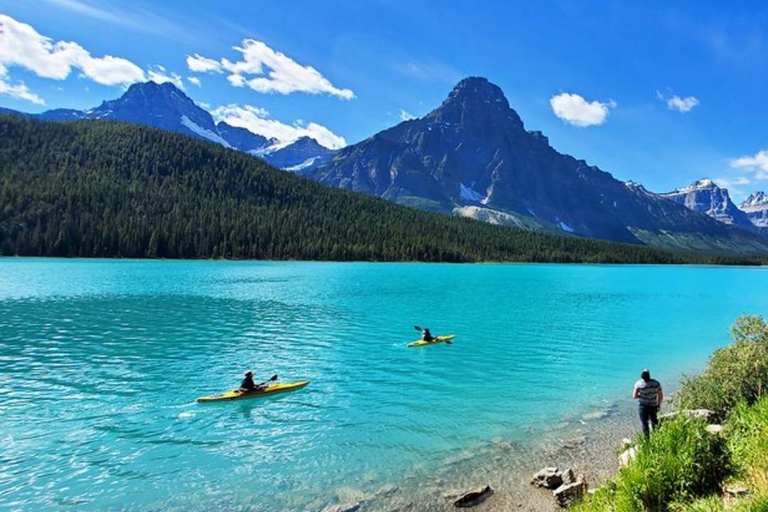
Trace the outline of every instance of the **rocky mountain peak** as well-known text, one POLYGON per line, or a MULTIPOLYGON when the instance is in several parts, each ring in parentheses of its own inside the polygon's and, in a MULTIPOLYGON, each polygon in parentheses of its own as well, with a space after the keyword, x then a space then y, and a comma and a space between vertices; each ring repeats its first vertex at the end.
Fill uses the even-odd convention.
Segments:
POLYGON ((523 123, 519 116, 510 106, 501 88, 482 77, 469 77, 462 80, 455 86, 441 106, 426 116, 435 121, 454 124, 471 128, 477 123, 483 123, 504 124, 516 129, 523 130, 523 123))
POLYGON ((756 191, 748 196, 746 200, 741 203, 740 208, 744 210, 753 209, 768 209, 768 194, 762 191, 756 191))
POLYGON ((689 209, 703 213, 723 223, 751 228, 752 224, 743 211, 739 210, 731 200, 727 189, 719 187, 714 181, 708 178, 704 178, 694 182, 687 186, 676 189, 671 192, 661 195, 685 206, 689 209))

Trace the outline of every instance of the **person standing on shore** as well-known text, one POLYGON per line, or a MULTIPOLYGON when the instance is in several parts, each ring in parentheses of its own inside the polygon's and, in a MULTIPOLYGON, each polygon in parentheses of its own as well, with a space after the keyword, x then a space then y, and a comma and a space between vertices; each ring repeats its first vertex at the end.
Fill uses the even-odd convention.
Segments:
POLYGON ((664 398, 663 391, 660 383, 656 380, 650 377, 650 373, 648 369, 644 369, 641 373, 641 378, 635 383, 633 393, 633 399, 639 400, 639 414, 643 432, 646 437, 650 435, 650 428, 656 430, 658 423, 658 412, 664 398))

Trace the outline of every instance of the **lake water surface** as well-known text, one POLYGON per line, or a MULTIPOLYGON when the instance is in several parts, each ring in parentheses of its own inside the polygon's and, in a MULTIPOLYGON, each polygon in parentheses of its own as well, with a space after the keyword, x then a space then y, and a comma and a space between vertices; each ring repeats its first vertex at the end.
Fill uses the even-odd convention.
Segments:
POLYGON ((674 384, 682 373, 699 369, 713 349, 728 342, 728 327, 741 312, 766 313, 768 306, 768 269, 723 267, 214 262, 73 260, 0 258, 0 509, 31 510, 317 510, 332 502, 406 489, 427 475, 438 477, 465 454, 502 441, 507 446, 536 442, 554 429, 597 411, 632 410, 627 396, 641 368, 648 366, 663 383, 674 384), (246 368, 266 378, 277 372, 283 381, 312 380, 306 389, 274 399, 198 405, 195 397, 236 387, 246 368), (437 334, 457 333, 454 344, 411 349, 404 345, 419 338, 413 324, 430 327, 437 334))

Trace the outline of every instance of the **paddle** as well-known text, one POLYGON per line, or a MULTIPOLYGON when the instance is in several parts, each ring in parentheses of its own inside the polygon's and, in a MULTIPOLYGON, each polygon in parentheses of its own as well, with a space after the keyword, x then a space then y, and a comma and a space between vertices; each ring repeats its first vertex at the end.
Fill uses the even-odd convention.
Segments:
POLYGON ((278 379, 278 375, 276 374, 269 379, 257 385, 257 389, 258 388, 268 383, 269 382, 275 381, 278 379))
MULTIPOLYGON (((416 325, 414 325, 414 329, 418 331, 423 332, 423 329, 420 327, 416 325)), ((449 340, 444 340, 444 343, 448 344, 446 345, 450 345, 453 343, 449 340)))

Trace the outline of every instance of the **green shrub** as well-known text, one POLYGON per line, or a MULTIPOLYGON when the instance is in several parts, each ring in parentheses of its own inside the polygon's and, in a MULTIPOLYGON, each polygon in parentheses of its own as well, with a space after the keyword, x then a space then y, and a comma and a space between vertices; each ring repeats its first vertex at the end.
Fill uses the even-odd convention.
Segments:
POLYGON ((752 486, 768 489, 768 397, 764 397, 751 406, 741 403, 734 409, 726 425, 729 447, 741 477, 751 481, 752 486))
POLYGON ((724 419, 740 401, 750 405, 767 392, 768 380, 768 323, 759 316, 744 316, 738 318, 731 329, 733 343, 726 347, 718 350, 711 356, 708 366, 702 374, 684 379, 680 390, 675 397, 675 402, 679 409, 704 408, 713 410, 719 419, 724 419))

